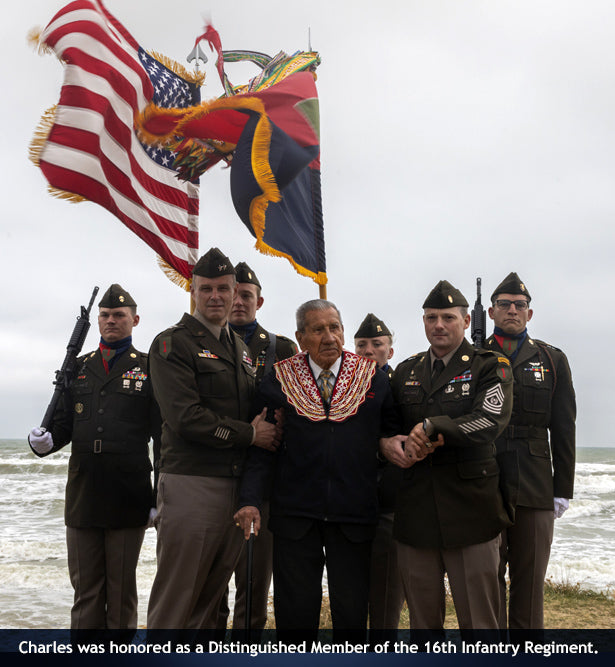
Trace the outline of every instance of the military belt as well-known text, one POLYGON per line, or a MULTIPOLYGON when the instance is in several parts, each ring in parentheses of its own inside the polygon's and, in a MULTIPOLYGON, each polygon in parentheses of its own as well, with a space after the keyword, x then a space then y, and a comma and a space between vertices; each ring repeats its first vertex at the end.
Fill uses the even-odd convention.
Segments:
POLYGON ((133 444, 130 445, 125 442, 121 442, 108 440, 97 439, 89 442, 82 441, 77 443, 73 442, 71 452, 78 454, 100 454, 104 453, 127 454, 140 454, 148 451, 147 445, 141 446, 133 444))

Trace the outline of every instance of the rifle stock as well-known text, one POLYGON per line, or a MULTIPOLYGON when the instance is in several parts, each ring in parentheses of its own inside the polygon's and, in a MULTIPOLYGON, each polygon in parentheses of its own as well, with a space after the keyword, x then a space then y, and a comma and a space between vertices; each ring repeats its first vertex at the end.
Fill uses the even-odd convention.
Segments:
POLYGON ((471 313, 471 336, 474 346, 478 348, 483 348, 486 335, 486 313, 481 301, 481 277, 476 278, 477 295, 475 303, 471 313))
POLYGON ((95 286, 87 308, 81 305, 81 312, 78 318, 67 346, 67 351, 64 360, 60 369, 56 371, 56 376, 54 381, 55 389, 48 407, 41 423, 41 429, 48 430, 52 422, 54 414, 63 393, 69 386, 76 368, 76 360, 81 350, 90 327, 89 315, 95 298, 100 288, 95 286))

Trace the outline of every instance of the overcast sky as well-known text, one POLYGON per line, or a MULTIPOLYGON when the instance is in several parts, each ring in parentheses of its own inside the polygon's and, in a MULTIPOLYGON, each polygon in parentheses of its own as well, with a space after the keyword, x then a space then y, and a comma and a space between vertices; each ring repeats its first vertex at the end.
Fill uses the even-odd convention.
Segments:
MULTIPOLYGON (((283 1, 205 0, 106 0, 106 6, 142 45, 183 63, 209 15, 221 36, 223 48, 290 53, 308 47, 308 28, 313 48, 322 56, 317 83, 320 101, 323 204, 330 298, 342 310, 348 348, 365 313, 374 311, 395 333, 394 364, 427 347, 421 320, 423 298, 441 278, 451 281, 473 303, 476 276, 482 276, 485 301, 507 272, 517 271, 531 292, 534 311, 529 334, 565 350, 572 368, 578 400, 578 445, 613 446, 611 416, 615 394, 615 356, 604 348, 613 329, 615 180, 615 4, 610 0, 339 0, 283 1)), ((60 364, 81 303, 86 304, 95 284, 103 290, 119 281, 138 301, 142 322, 133 332, 135 346, 146 350, 155 334, 177 321, 189 306, 189 297, 158 269, 154 252, 105 210, 91 203, 69 204, 48 196, 44 176, 27 159, 28 144, 43 111, 58 101, 63 68, 53 56, 38 57, 25 42, 29 29, 46 25, 64 1, 30 0, 1 25, 2 81, 1 127, 3 132, 1 254, 2 262, 0 352, 0 437, 23 437, 41 420, 51 395, 53 372, 60 364)), ((287 261, 259 254, 231 204, 228 172, 217 166, 201 180, 200 251, 217 244, 235 262, 248 261, 263 283, 265 302, 258 319, 267 329, 293 336, 295 308, 319 294, 315 283, 296 274, 287 261)), ((232 83, 243 83, 258 72, 254 66, 226 64, 232 83)), ((219 97, 221 90, 211 57, 202 99, 219 97)), ((99 336, 94 322, 83 351, 97 346, 99 336)))

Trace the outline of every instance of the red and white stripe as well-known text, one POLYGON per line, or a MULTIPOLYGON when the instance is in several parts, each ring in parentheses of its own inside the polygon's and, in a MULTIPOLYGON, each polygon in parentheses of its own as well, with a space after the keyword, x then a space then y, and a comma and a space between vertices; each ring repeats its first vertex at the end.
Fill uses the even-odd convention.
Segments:
POLYGON ((179 181, 174 170, 161 166, 149 157, 138 140, 133 129, 133 119, 153 98, 153 86, 138 58, 139 45, 98 0, 78 0, 61 9, 44 31, 41 39, 66 63, 64 81, 53 127, 40 156, 40 166, 49 183, 56 188, 78 194, 104 207, 116 216, 183 276, 189 278, 198 256, 198 185, 179 181))

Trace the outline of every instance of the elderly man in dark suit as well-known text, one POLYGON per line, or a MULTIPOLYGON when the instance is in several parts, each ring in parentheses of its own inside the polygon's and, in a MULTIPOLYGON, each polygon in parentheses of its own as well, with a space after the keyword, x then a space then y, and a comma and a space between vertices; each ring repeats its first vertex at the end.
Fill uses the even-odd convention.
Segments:
POLYGON ((425 300, 423 321, 430 348, 405 360, 396 368, 392 383, 393 394, 403 417, 403 432, 409 433, 404 449, 394 438, 383 444, 384 453, 393 463, 408 468, 398 495, 394 521, 394 536, 398 543, 398 559, 410 615, 411 629, 442 631, 444 619, 444 573, 448 575, 460 630, 497 629, 499 604, 498 573, 500 531, 511 523, 500 489, 499 468, 495 456, 494 441, 509 421, 512 405, 512 373, 508 359, 496 354, 474 348, 465 340, 464 333, 470 323, 466 298, 447 281, 440 281, 425 300), (420 451, 419 461, 415 453, 417 447, 420 451))
POLYGON ((311 641, 317 638, 322 597, 323 568, 326 562, 334 641, 366 642, 371 545, 378 520, 377 493, 377 455, 380 436, 398 433, 398 422, 386 374, 377 368, 376 362, 343 350, 344 332, 339 310, 327 300, 314 300, 301 305, 297 312, 297 339, 302 352, 275 365, 274 371, 264 378, 259 389, 260 398, 268 408, 284 408, 284 425, 281 445, 276 453, 252 448, 242 482, 237 520, 247 536, 252 522, 260 529, 259 508, 272 475, 273 481, 269 526, 274 536, 273 570, 275 619, 279 639, 284 642, 311 641))

